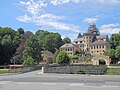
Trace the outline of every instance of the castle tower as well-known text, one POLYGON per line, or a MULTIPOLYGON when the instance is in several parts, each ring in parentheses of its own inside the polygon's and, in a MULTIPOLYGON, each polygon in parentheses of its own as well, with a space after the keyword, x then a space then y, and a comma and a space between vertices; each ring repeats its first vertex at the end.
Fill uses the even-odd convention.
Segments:
POLYGON ((95 41, 95 37, 100 35, 100 33, 96 27, 96 25, 94 24, 90 24, 90 26, 88 28, 87 33, 85 33, 83 34, 84 40, 84 51, 89 52, 90 50, 90 44, 93 43, 94 39, 95 41))

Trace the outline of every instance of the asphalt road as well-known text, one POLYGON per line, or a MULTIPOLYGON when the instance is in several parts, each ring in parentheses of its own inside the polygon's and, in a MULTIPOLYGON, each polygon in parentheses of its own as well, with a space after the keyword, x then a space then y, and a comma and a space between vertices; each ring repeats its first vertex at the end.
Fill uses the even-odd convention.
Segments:
POLYGON ((10 75, 0 76, 0 90, 55 90, 53 89, 60 90, 90 90, 90 89, 93 90, 120 90, 120 76, 97 76, 91 75, 93 76, 87 75, 77 75, 71 74, 73 75, 65 74, 42 74, 41 75, 40 70, 36 71, 35 71, 27 73, 15 75, 10 75))

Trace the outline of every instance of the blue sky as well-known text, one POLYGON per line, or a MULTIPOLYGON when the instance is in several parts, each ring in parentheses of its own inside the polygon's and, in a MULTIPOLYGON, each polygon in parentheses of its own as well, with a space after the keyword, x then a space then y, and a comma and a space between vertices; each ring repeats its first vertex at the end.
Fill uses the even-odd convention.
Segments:
POLYGON ((76 38, 79 32, 83 33, 86 32, 87 29, 90 23, 94 22, 102 34, 106 34, 110 35, 113 33, 118 33, 120 30, 120 0, 0 0, 0 26, 3 27, 10 27, 16 30, 17 29, 20 27, 24 28, 27 32, 27 30, 34 32, 39 29, 42 29, 53 32, 57 32, 61 34, 63 38, 66 37, 66 36, 71 38, 72 40, 76 38))

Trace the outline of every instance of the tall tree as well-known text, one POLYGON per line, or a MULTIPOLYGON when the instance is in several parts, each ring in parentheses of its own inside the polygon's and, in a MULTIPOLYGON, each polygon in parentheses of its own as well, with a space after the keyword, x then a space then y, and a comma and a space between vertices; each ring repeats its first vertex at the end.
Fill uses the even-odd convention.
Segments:
POLYGON ((63 45, 63 42, 60 34, 56 33, 49 32, 47 31, 40 30, 36 32, 35 35, 38 39, 39 41, 39 43, 42 47, 41 46, 42 50, 48 50, 52 52, 53 54, 56 50, 57 48, 58 50, 60 46, 63 45))
POLYGON ((25 32, 27 33, 24 33, 20 41, 19 45, 16 50, 15 55, 12 57, 15 59, 16 63, 18 63, 22 64, 23 63, 22 58, 24 48, 25 42, 26 44, 27 38, 28 40, 30 36, 34 34, 33 33, 29 31, 25 32))
POLYGON ((118 60, 120 60, 120 46, 117 46, 115 51, 115 55, 118 60))
POLYGON ((112 49, 116 49, 116 47, 120 45, 120 34, 112 34, 111 38, 110 36, 110 41, 111 47, 112 49))
POLYGON ((2 40, 1 45, 2 45, 4 58, 1 59, 3 59, 3 63, 1 64, 9 64, 10 63, 10 59, 14 52, 13 49, 11 36, 9 35, 5 35, 2 40))
POLYGON ((64 44, 66 44, 71 43, 71 39, 67 37, 66 36, 63 40, 64 44))
POLYGON ((17 31, 19 35, 24 34, 24 29, 22 28, 18 28, 17 31))
POLYGON ((35 36, 30 36, 30 38, 26 41, 23 52, 23 58, 22 56, 23 62, 23 64, 26 65, 30 65, 39 64, 39 62, 41 58, 41 46, 40 48, 39 43, 35 36))

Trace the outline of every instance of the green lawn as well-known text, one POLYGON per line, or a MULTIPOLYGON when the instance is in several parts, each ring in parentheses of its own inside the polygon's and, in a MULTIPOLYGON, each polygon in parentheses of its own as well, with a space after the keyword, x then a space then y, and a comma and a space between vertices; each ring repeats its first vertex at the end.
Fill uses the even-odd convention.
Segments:
POLYGON ((119 71, 120 73, 120 68, 109 68, 106 70, 111 71, 119 71))
POLYGON ((0 72, 0 74, 5 74, 9 73, 9 70, 7 69, 1 69, 0 72))

